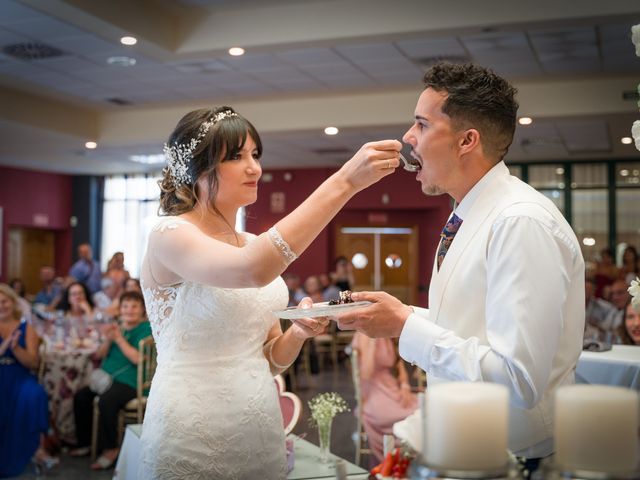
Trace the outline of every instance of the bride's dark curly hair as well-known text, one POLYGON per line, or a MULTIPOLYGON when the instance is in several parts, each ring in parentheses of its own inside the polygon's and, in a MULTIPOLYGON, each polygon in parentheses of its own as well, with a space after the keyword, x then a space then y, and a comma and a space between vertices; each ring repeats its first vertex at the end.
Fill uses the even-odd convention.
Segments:
MULTIPOLYGON (((160 200, 159 215, 179 215, 193 209, 196 205, 199 193, 197 182, 202 176, 207 175, 207 182, 210 186, 207 202, 207 206, 220 215, 214 203, 218 190, 218 182, 216 168, 219 163, 226 161, 235 157, 244 146, 248 135, 252 138, 256 145, 258 155, 262 156, 262 142, 256 129, 248 120, 238 114, 232 116, 228 116, 214 123, 193 151, 192 158, 188 165, 188 176, 192 181, 182 183, 176 187, 173 177, 168 167, 163 168, 162 178, 158 183, 160 187, 160 200)), ((172 146, 182 144, 188 144, 192 138, 196 138, 202 124, 206 121, 211 119, 217 114, 224 111, 236 113, 231 107, 223 106, 210 109, 199 109, 188 113, 180 120, 167 141, 167 145, 172 146)))

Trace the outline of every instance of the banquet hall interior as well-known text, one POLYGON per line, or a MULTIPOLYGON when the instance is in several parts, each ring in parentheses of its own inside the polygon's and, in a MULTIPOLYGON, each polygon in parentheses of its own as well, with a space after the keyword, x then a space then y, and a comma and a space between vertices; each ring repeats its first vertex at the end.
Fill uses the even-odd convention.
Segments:
MULTIPOLYGON (((191 109, 228 105, 250 120, 261 134, 263 151, 257 202, 239 211, 236 228, 259 235, 294 209, 369 140, 400 139, 411 125, 425 70, 439 62, 473 62, 492 69, 517 87, 518 125, 505 161, 510 172, 549 198, 565 216, 579 240, 585 262, 587 298, 613 318, 629 304, 628 286, 640 273, 640 127, 633 142, 632 125, 639 119, 640 47, 632 41, 632 27, 640 23, 640 4, 637 0, 512 2, 507 0, 440 2, 413 0, 0 0, 0 281, 14 287, 31 323, 42 338, 40 364, 33 371, 48 397, 49 433, 43 443, 60 462, 49 470, 29 465, 15 479, 47 474, 66 479, 113 478, 113 466, 100 471, 89 468, 97 456, 71 457, 76 435, 74 398, 100 363, 95 356, 101 338, 58 329, 64 299, 73 315, 72 268, 86 253, 99 273, 96 289, 91 289, 93 318, 117 317, 126 278, 139 279, 149 233, 158 220, 160 173, 166 162, 162 146, 179 119, 191 109)), ((434 256, 453 205, 450 196, 424 196, 414 174, 401 169, 353 197, 284 274, 293 306, 305 295, 317 302, 327 301, 345 286, 354 291, 384 290, 410 305, 426 307, 434 256)), ((333 321, 325 334, 307 341, 294 365, 283 374, 285 389, 299 398, 302 409, 292 431, 310 449, 319 443, 317 428, 310 425, 309 401, 322 392, 338 392, 351 410, 337 415, 331 435, 331 453, 366 470, 380 462, 366 448, 360 452, 358 394, 354 387, 352 333, 339 331, 333 321)), ((416 396, 429 382, 419 368, 395 358, 416 396)), ((584 336, 595 345, 619 343, 613 331, 605 331, 588 320, 584 336)), ((625 377, 617 385, 640 390, 640 354, 634 354, 632 383, 625 377)), ((134 433, 125 424, 118 432, 120 444, 134 433)), ((397 343, 389 342, 389 355, 397 355, 397 343)), ((127 424, 141 424, 135 410, 127 424)), ((609 374, 605 380, 615 386, 618 377, 609 374)), ((280 320, 285 330, 292 321, 280 320)))

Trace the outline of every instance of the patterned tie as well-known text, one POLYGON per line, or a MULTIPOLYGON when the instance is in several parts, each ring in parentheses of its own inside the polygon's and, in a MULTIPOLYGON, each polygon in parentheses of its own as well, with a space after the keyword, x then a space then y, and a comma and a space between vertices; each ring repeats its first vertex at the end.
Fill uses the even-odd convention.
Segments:
POLYGON ((456 215, 454 213, 445 226, 441 234, 441 240, 437 256, 437 267, 438 272, 445 256, 453 241, 453 240, 463 221, 456 215))

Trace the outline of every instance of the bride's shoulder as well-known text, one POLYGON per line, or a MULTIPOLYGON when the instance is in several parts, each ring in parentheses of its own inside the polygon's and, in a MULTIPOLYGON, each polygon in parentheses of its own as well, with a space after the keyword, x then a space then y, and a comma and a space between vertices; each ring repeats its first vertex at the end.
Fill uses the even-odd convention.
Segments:
POLYGON ((152 230, 154 232, 163 233, 168 230, 174 230, 183 225, 191 225, 191 223, 185 220, 178 216, 165 216, 159 218, 156 222, 152 230))

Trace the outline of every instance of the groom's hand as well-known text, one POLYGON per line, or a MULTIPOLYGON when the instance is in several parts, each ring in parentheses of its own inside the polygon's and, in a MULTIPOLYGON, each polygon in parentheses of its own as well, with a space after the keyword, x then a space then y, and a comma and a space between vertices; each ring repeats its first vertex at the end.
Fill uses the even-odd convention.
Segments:
POLYGON ((412 312, 411 308, 385 292, 354 292, 350 295, 353 301, 369 301, 373 304, 336 316, 338 328, 342 330, 357 330, 372 338, 392 338, 399 337, 407 318, 412 312))

